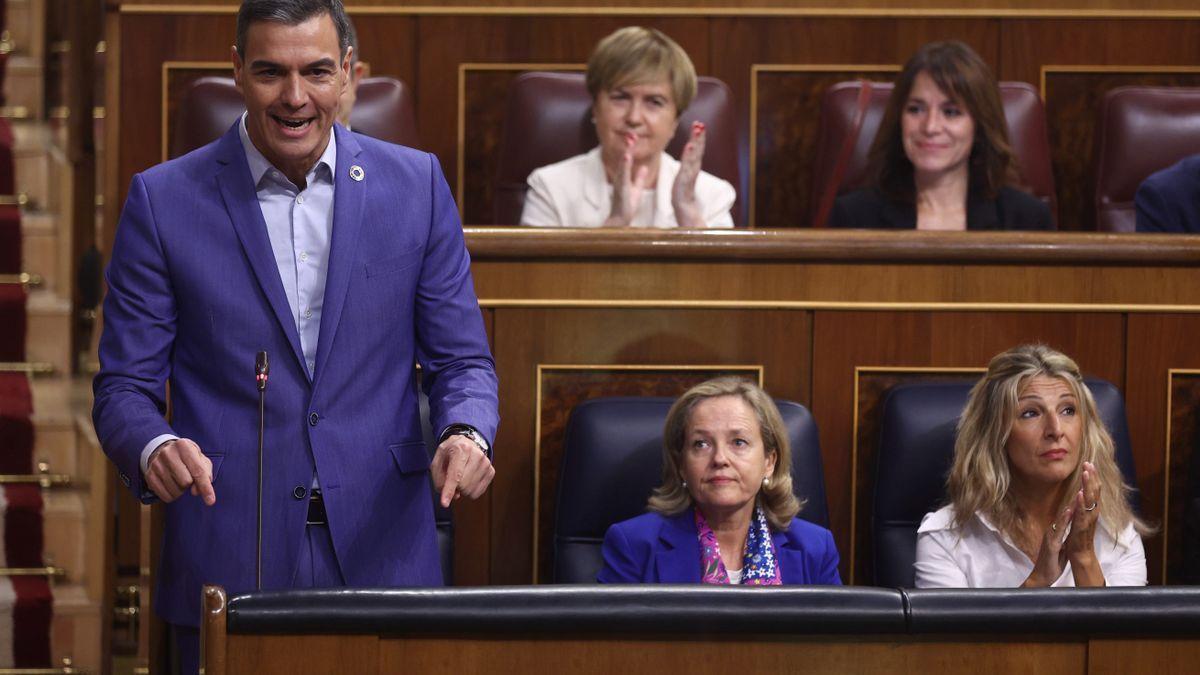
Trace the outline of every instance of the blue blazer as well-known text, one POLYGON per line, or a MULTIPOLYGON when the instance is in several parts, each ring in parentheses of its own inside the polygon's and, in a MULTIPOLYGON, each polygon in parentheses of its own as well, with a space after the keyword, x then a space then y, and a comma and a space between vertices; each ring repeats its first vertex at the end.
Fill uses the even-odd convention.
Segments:
POLYGON ((1135 195, 1136 231, 1143 232, 1200 233, 1200 154, 1184 159, 1172 166, 1151 175, 1139 187, 1135 195))
POLYGON ((134 176, 119 224, 110 266, 93 415, 101 445, 134 495, 148 499, 138 464, 143 446, 163 432, 193 439, 212 461, 216 504, 209 508, 188 493, 168 506, 155 609, 170 623, 198 625, 201 584, 217 583, 234 593, 253 589, 255 578, 258 399, 253 372, 256 351, 267 350, 272 365, 266 396, 263 569, 263 588, 287 588, 293 579, 306 528, 307 490, 316 474, 323 490, 333 543, 343 576, 350 586, 441 585, 427 456, 422 440, 414 364, 420 362, 435 431, 453 423, 468 423, 492 440, 497 424, 497 380, 470 274, 468 256, 455 206, 435 156, 334 128, 337 157, 332 238, 314 375, 310 380, 236 125, 222 139, 134 176), (364 170, 361 182, 349 178, 352 164, 364 170), (172 420, 164 420, 169 382, 172 420))
MULTIPOLYGON (((608 529, 602 547, 604 565, 596 579, 601 583, 701 583, 701 552, 693 512, 689 509, 672 517, 651 512, 616 524, 608 529)), ((810 584, 841 585, 838 569, 839 558, 831 531, 806 521, 794 518, 786 532, 773 532, 772 536, 781 570, 782 584, 810 584)))

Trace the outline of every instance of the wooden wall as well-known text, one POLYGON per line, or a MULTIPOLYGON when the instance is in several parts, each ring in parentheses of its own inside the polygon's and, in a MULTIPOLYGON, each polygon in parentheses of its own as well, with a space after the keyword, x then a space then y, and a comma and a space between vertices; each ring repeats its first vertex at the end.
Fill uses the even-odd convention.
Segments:
MULTIPOLYGON (((438 154, 468 224, 484 224, 490 221, 492 184, 507 84, 519 72, 530 69, 579 69, 597 40, 618 27, 634 23, 658 27, 677 39, 690 53, 700 73, 719 77, 732 87, 738 107, 743 175, 739 193, 749 195, 739 219, 763 227, 805 227, 820 93, 831 82, 862 77, 887 80, 919 45, 935 39, 961 38, 979 51, 1000 79, 1026 81, 1042 88, 1046 100, 1058 198, 1060 228, 1092 230, 1092 149, 1098 101, 1110 87, 1135 83, 1200 85, 1200 11, 1173 11, 1169 1, 1135 14, 1116 1, 1102 9, 1072 10, 1072 0, 1026 9, 1017 1, 997 9, 891 9, 888 3, 843 10, 703 8, 560 8, 544 13, 525 8, 427 6, 410 9, 378 3, 351 3, 363 55, 373 74, 398 77, 415 87, 422 148, 438 154)), ((163 159, 164 121, 169 123, 178 91, 197 75, 227 71, 234 26, 233 3, 211 2, 176 7, 127 1, 116 8, 110 22, 110 76, 118 83, 119 107, 110 106, 108 134, 115 140, 110 166, 109 222, 114 222, 132 174, 163 159)))

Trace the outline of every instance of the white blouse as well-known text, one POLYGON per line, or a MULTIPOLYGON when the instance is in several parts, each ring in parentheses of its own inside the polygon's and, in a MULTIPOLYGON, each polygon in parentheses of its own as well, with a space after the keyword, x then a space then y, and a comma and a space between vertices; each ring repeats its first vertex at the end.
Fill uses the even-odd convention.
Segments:
MULTIPOLYGON (((976 513, 963 528, 954 528, 954 507, 948 506, 924 516, 918 531, 915 567, 917 588, 948 588, 1019 587, 1034 570, 1034 562, 982 514, 976 513)), ((1114 540, 1102 520, 1096 528, 1094 547, 1107 586, 1142 586, 1147 584, 1146 560, 1141 539, 1130 523, 1114 540)), ((1069 561, 1052 587, 1073 587, 1075 582, 1069 561)))
MULTIPOLYGON (((540 227, 600 228, 611 212, 612 187, 607 181, 600 150, 597 146, 587 153, 536 169, 527 179, 529 188, 520 221, 522 225, 540 227)), ((671 189, 681 163, 664 152, 661 157, 655 190, 643 194, 643 200, 630 225, 636 228, 678 228, 671 200, 671 189)), ((707 228, 732 228, 734 223, 730 212, 736 197, 735 188, 728 182, 702 171, 697 178, 695 190, 707 228)))

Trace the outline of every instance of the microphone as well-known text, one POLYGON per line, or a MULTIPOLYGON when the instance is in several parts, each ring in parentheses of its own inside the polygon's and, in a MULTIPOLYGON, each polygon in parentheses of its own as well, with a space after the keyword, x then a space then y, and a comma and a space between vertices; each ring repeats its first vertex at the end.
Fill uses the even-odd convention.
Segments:
POLYGON ((258 463, 257 523, 256 554, 256 590, 262 590, 262 511, 264 440, 265 416, 265 393, 269 372, 268 356, 266 351, 259 351, 256 356, 255 369, 256 386, 259 393, 258 463))

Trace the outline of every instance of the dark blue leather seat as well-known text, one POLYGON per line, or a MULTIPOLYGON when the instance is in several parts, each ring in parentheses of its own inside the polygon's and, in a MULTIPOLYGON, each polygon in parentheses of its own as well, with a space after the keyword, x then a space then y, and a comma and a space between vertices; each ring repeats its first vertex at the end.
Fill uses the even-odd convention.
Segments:
MULTIPOLYGON (((893 388, 883 402, 872 518, 874 585, 891 587, 913 587, 917 529, 924 515, 945 505, 945 481, 952 463, 956 423, 966 404, 972 382, 944 382, 902 385, 893 388)), ((1109 382, 1090 378, 1085 380, 1096 402, 1100 415, 1114 439, 1117 460, 1126 482, 1132 486, 1136 485, 1130 437, 1121 393, 1109 382)), ((1130 497, 1136 511, 1138 500, 1136 493, 1130 497)))
MULTIPOLYGON (((594 399, 583 403, 573 409, 566 429, 557 504, 554 543, 554 580, 558 583, 592 583, 602 566, 601 545, 608 526, 642 514, 652 490, 662 482, 662 433, 665 420, 674 399, 662 397, 615 397, 594 399)), ((807 502, 798 517, 828 528, 828 514, 822 464, 816 424, 808 410, 794 402, 777 401, 790 438, 794 492, 807 502)))

